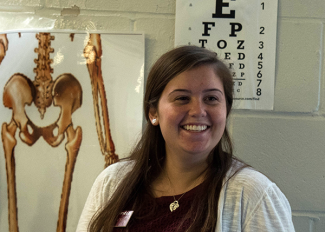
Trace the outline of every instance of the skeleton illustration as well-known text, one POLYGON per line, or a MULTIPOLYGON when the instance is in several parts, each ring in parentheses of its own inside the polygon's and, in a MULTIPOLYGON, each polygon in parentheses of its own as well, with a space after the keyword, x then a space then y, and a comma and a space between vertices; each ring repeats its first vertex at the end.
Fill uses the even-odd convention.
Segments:
MULTIPOLYGON (((3 102, 4 106, 12 109, 12 118, 9 124, 3 123, 1 132, 6 162, 9 212, 9 231, 14 232, 18 231, 17 202, 15 172, 15 160, 14 149, 17 143, 15 138, 15 134, 18 128, 20 140, 31 147, 41 135, 50 146, 55 147, 59 145, 67 136, 67 142, 65 146, 67 153, 67 159, 59 211, 59 217, 57 227, 57 231, 65 231, 73 170, 80 146, 82 138, 82 131, 80 126, 74 129, 71 117, 72 113, 78 109, 82 103, 82 89, 80 84, 74 76, 68 73, 62 74, 53 81, 51 75, 54 72, 50 65, 52 61, 50 54, 53 50, 50 45, 54 37, 47 33, 40 33, 36 35, 40 45, 34 50, 38 54, 38 58, 34 60, 37 66, 34 70, 36 76, 33 82, 23 74, 17 73, 10 77, 4 88, 3 95, 3 102), (25 110, 25 105, 31 105, 33 101, 40 113, 40 117, 43 118, 47 107, 53 105, 61 108, 60 117, 52 124, 45 127, 38 127, 27 116, 25 110), (52 132, 57 129, 57 133, 52 132)), ((2 35, 0 44, 5 44, 3 41, 6 41, 6 48, 8 47, 8 42, 6 37, 2 35)), ((5 55, 1 49, 0 54, 1 62, 5 55)))
MULTIPOLYGON (((54 51, 51 47, 51 40, 55 39, 49 33, 40 33, 35 36, 39 41, 39 46, 34 50, 38 55, 38 59, 34 59, 37 66, 34 70, 36 76, 33 82, 23 74, 17 73, 12 76, 5 85, 3 95, 3 103, 5 107, 12 109, 12 118, 9 124, 3 123, 1 132, 6 162, 9 211, 9 232, 18 232, 17 202, 15 172, 15 160, 14 149, 17 143, 15 138, 15 134, 18 128, 20 139, 25 143, 31 146, 42 136, 50 146, 55 147, 61 144, 66 134, 67 140, 65 147, 67 154, 67 158, 58 219, 57 232, 61 232, 65 231, 66 226, 70 191, 74 167, 82 139, 82 131, 80 126, 74 129, 71 117, 74 111, 81 107, 82 101, 82 89, 80 84, 74 76, 68 73, 62 74, 53 81, 51 75, 54 72, 50 65, 53 62, 49 55, 54 51), (47 108, 52 104, 61 108, 60 115, 56 122, 45 127, 39 127, 32 122, 25 113, 25 105, 31 105, 33 101, 40 113, 40 117, 43 118, 47 108), (55 130, 57 135, 53 135, 55 130)), ((101 60, 102 52, 100 34, 90 34, 88 42, 84 50, 84 55, 87 61, 87 66, 91 80, 97 131, 102 154, 105 155, 105 167, 117 161, 118 157, 115 153, 115 147, 110 132, 108 112, 105 90, 101 69, 101 60)), ((2 34, 0 37, 0 64, 5 56, 8 48, 8 41, 6 35, 2 34)), ((71 41, 73 42, 74 34, 70 34, 71 41)))

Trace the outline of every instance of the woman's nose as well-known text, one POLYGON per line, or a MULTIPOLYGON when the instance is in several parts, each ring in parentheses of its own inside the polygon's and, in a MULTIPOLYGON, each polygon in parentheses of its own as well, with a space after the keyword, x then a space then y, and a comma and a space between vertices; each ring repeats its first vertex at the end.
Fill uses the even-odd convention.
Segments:
POLYGON ((205 117, 206 115, 206 109, 204 103, 199 100, 192 100, 191 104, 190 105, 189 115, 193 117, 205 117))

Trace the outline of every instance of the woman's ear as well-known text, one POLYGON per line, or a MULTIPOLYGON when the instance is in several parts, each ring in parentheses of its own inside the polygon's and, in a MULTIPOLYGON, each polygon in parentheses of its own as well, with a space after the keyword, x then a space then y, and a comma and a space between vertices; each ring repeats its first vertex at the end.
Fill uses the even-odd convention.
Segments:
POLYGON ((149 115, 150 123, 151 121, 152 125, 157 126, 159 123, 158 118, 158 114, 156 108, 152 107, 150 107, 149 111, 149 115))

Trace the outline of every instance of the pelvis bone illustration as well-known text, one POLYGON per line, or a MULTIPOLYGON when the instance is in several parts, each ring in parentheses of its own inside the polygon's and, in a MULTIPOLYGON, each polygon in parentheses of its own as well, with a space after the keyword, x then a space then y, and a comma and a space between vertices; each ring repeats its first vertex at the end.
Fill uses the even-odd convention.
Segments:
MULTIPOLYGON (((58 218, 57 231, 65 231, 70 191, 73 172, 76 160, 81 143, 82 137, 82 130, 79 126, 74 130, 71 115, 82 105, 82 89, 80 83, 72 74, 66 73, 59 76, 53 81, 51 75, 54 72, 50 65, 52 61, 50 54, 53 50, 50 45, 54 37, 47 33, 40 33, 36 35, 40 45, 34 50, 38 54, 38 58, 34 60, 36 64, 34 71, 36 75, 34 82, 23 74, 17 73, 10 77, 4 88, 3 97, 3 102, 4 106, 12 109, 12 118, 9 124, 3 123, 1 133, 6 162, 8 190, 9 212, 9 231, 14 232, 18 231, 17 203, 15 174, 15 160, 14 149, 17 143, 15 138, 15 134, 18 128, 21 141, 31 146, 42 136, 50 146, 55 147, 59 145, 67 136, 67 142, 65 146, 67 153, 67 159, 58 218), (43 118, 47 108, 52 104, 61 109, 59 118, 53 123, 45 127, 39 127, 30 120, 25 111, 25 106, 34 103, 40 113, 40 117, 43 118)), ((2 34, 0 40, 8 42, 2 34)), ((5 55, 3 53, 1 61, 5 55)))

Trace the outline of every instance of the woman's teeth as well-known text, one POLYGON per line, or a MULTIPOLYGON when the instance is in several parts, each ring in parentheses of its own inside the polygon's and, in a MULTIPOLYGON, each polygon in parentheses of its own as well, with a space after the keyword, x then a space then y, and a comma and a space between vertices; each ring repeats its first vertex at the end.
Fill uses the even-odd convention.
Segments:
POLYGON ((207 126, 205 125, 199 126, 201 125, 186 125, 181 127, 184 129, 190 131, 203 131, 207 129, 207 126))

